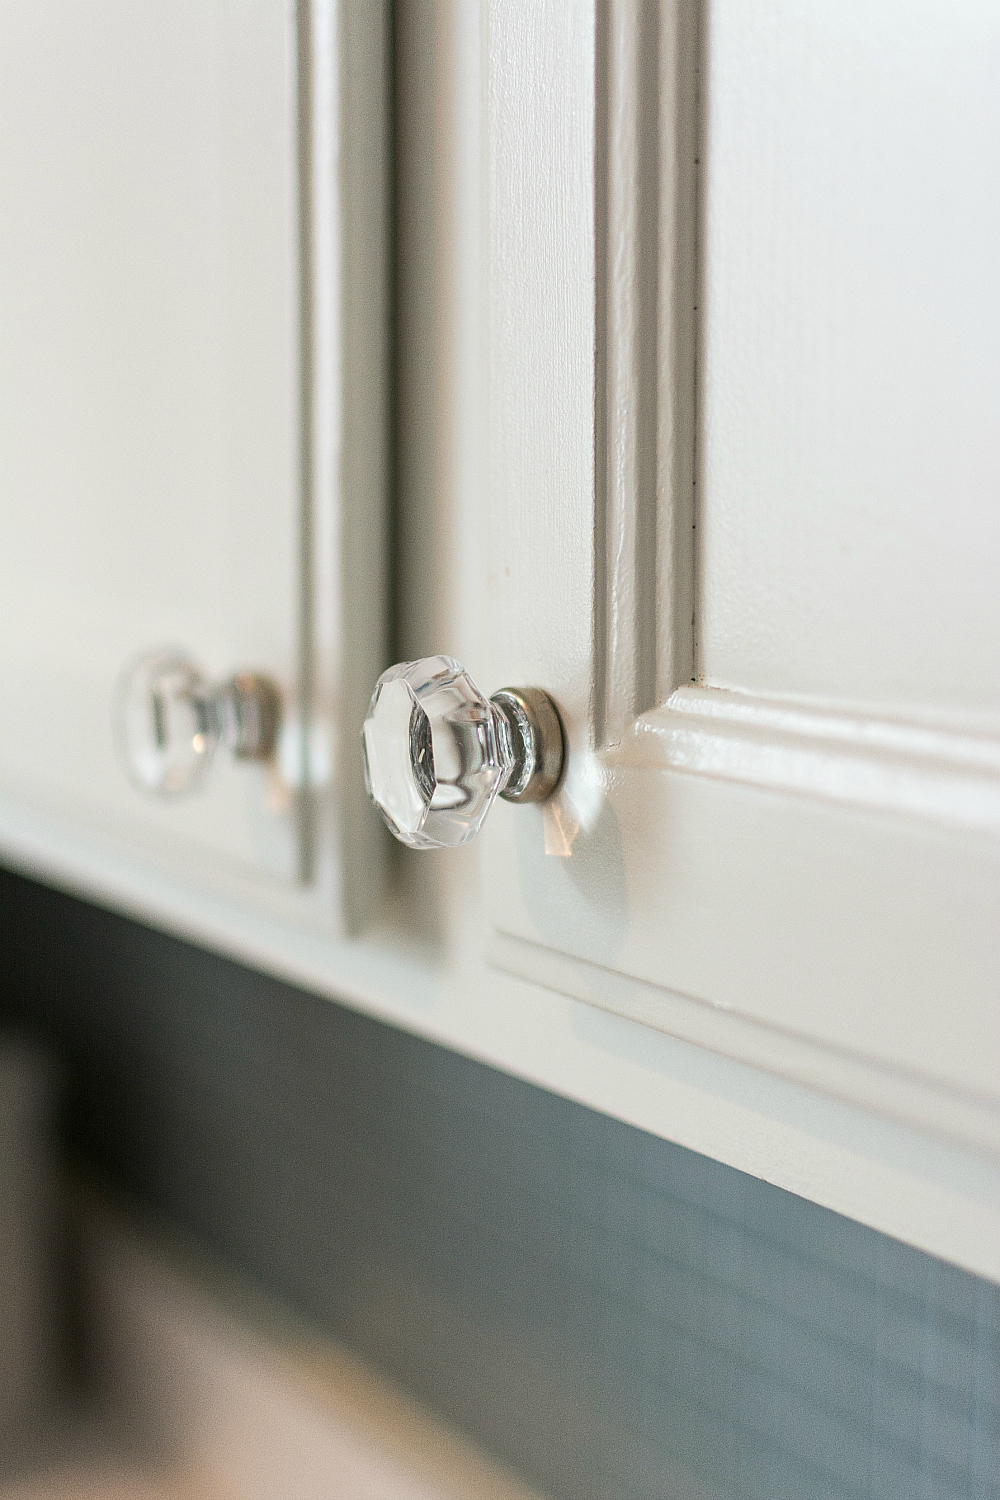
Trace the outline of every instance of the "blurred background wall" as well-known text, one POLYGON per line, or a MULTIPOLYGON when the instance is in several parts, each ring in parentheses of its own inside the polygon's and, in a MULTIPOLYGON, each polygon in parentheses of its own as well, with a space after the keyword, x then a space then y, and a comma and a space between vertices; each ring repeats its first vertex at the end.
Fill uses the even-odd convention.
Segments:
POLYGON ((3 1023, 50 1042, 66 1073, 65 1140, 73 1161, 226 1258, 319 1329, 346 1341, 536 1484, 559 1500, 648 1500, 665 1496, 735 1500, 991 1500, 1000 1494, 1000 1289, 783 1191, 371 1019, 9 873, 0 878, 3 1023))

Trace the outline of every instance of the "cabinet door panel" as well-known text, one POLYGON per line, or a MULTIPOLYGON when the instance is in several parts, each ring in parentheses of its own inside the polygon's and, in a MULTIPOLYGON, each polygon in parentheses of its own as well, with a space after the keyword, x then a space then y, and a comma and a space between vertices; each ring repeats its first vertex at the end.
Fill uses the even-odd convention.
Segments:
POLYGON ((704 680, 719 686, 837 700, 866 711, 959 720, 995 733, 1000 725, 1000 625, 995 584, 1000 568, 1000 509, 994 502, 1000 459, 1000 294, 994 270, 1000 238, 1000 100, 996 86, 1000 23, 992 8, 966 2, 940 11, 884 0, 852 21, 836 3, 712 7, 706 41, 711 71, 704 123, 708 185, 704 239, 703 435, 700 643, 704 680))
POLYGON ((787 9, 677 3, 641 11, 612 2, 602 7, 490 8, 490 492, 494 681, 539 682, 564 708, 572 754, 560 797, 541 811, 499 808, 488 835, 495 960, 506 969, 833 1092, 1000 1149, 996 997, 1000 973, 1000 748, 994 736, 996 697, 992 477, 1000 316, 990 268, 1000 244, 988 203, 995 102, 982 82, 996 27, 977 6, 923 18, 880 94, 869 58, 896 56, 885 37, 910 24, 891 0, 855 19, 834 6, 787 9), (984 148, 961 165, 967 205, 915 243, 916 185, 936 183, 970 131, 984 148), (894 108, 937 145, 917 170, 894 108), (925 288, 908 324, 899 306, 901 265, 925 288), (852 176, 859 116, 878 143, 852 176), (881 321, 843 291, 862 277, 881 321), (954 504, 945 501, 944 463, 958 476, 954 504), (933 408, 958 443, 927 430, 933 408), (920 359, 899 332, 906 326, 926 344, 920 359))
MULTIPOLYGON (((381 655, 381 329, 383 310, 383 18, 368 6, 366 37, 349 6, 183 0, 137 6, 110 0, 87 6, 58 1, 4 7, 0 69, 3 285, 0 289, 0 488, 3 507, 0 779, 5 797, 99 841, 272 902, 308 885, 316 916, 343 920, 341 837, 362 794, 351 760, 336 780, 329 774, 344 703, 357 715, 357 680, 369 681, 381 655), (139 650, 181 645, 215 678, 247 666, 270 673, 285 694, 285 732, 273 767, 237 766, 221 754, 196 792, 166 801, 140 794, 126 779, 115 751, 111 702, 121 670, 139 650), (359 103, 341 77, 350 57, 363 82, 362 121, 346 117, 359 103), (345 328, 352 330, 355 386, 345 393, 345 328), (369 409, 345 438, 344 405, 359 400, 369 409), (362 590, 372 612, 364 621, 357 608, 362 590)), ((362 867, 376 858, 370 833, 349 841, 362 867)))

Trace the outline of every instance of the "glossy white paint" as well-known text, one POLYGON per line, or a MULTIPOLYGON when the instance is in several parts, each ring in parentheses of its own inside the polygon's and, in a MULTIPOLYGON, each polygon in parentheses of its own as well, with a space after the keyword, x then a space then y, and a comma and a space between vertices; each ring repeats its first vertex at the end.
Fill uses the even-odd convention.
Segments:
MULTIPOLYGON (((659 364, 621 366, 625 341, 603 322, 637 281, 622 247, 641 236, 640 216, 616 185, 630 157, 614 78, 631 9, 557 8, 547 24, 567 35, 547 54, 516 7, 496 5, 487 62, 493 86, 489 300, 492 323, 490 489, 498 678, 543 683, 566 708, 575 754, 559 802, 541 814, 497 815, 489 835, 490 903, 500 964, 699 1043, 993 1151, 1000 1147, 998 991, 1000 960, 999 742, 993 733, 998 684, 991 488, 998 334, 992 264, 999 241, 987 197, 995 105, 981 53, 998 28, 971 5, 936 62, 930 12, 898 58, 887 42, 903 12, 887 2, 866 28, 829 7, 708 6, 703 28, 699 391, 696 546, 675 522, 684 502, 674 450, 684 427, 647 433, 654 454, 623 483, 623 466, 648 389, 676 412, 676 387, 690 366, 661 284, 659 364), (643 617, 662 657, 678 662, 686 558, 697 563, 695 686, 660 668, 661 706, 649 707, 635 656, 622 648, 622 621, 641 608, 642 527, 674 549, 677 562, 643 617), (972 217, 917 235, 916 198, 937 188, 957 156, 975 180, 972 217), (923 302, 906 304, 907 329, 924 345, 920 362, 901 335, 900 266, 923 281, 923 302), (605 49, 611 83, 592 138, 578 124, 594 117, 595 63, 605 49), (897 122, 920 115, 920 137, 950 141, 912 164, 913 139, 897 122), (960 473, 957 503, 943 504, 946 465, 960 473), (959 457, 929 421, 932 408, 958 440, 959 457), (846 293, 862 270, 873 305, 846 293), (853 174, 862 132, 879 142, 853 174), (873 58, 894 80, 877 91, 873 58), (969 138, 982 142, 974 163, 962 156, 969 138), (565 243, 592 257, 570 262, 565 243), (953 294, 965 311, 947 320, 953 294)), ((675 162, 682 94, 675 42, 663 50, 661 157, 675 162)), ((663 8, 661 37, 683 36, 689 5, 663 8)), ((673 201, 651 166, 631 197, 673 201)), ((644 87, 636 67, 624 90, 644 87)))
MULTIPOLYGON (((616 88, 595 88, 596 20, 592 4, 488 0, 482 11, 457 0, 432 8, 402 4, 396 43, 405 59, 399 117, 401 655, 450 651, 491 691, 507 680, 550 687, 568 713, 574 757, 557 813, 500 806, 477 844, 442 856, 401 852, 395 897, 360 939, 324 935, 292 902, 264 909, 238 880, 205 894, 174 851, 152 859, 145 836, 112 847, 47 807, 4 804, 2 830, 9 860, 732 1164, 992 1277, 1000 1278, 1000 1107, 997 1096, 997 749, 989 714, 962 696, 883 692, 874 667, 859 690, 842 691, 823 666, 814 692, 707 668, 748 636, 725 624, 708 594, 722 550, 701 549, 700 646, 708 681, 685 685, 695 553, 690 536, 691 327, 683 321, 693 273, 674 239, 652 288, 628 235, 649 230, 633 194, 644 186, 643 136, 628 79, 649 90, 632 6, 610 4, 602 44, 618 68, 616 88), (632 423, 628 382, 655 382, 655 566, 639 548, 649 518, 648 457, 632 423), (614 184, 594 177, 594 150, 604 138, 624 154, 614 184), (653 371, 637 327, 652 296, 658 330, 653 371), (608 342, 615 327, 631 337, 633 354, 609 371, 608 342), (654 650, 640 629, 651 591, 656 603, 654 650), (604 380, 604 448, 599 445, 593 391, 604 380)), ((656 56, 662 114, 654 222, 681 233, 694 184, 680 145, 692 118, 690 25, 666 5, 656 56)), ((809 26, 843 24, 837 89, 787 87, 822 143, 836 156, 835 111, 866 21, 830 7, 776 13, 772 68, 804 54, 821 74, 825 51, 808 41, 809 26)), ((701 188, 714 264, 703 269, 710 289, 756 274, 760 301, 787 296, 752 236, 739 266, 738 188, 715 175, 711 150, 701 188)), ((699 526, 719 496, 721 536, 741 524, 727 444, 754 440, 721 365, 713 388, 703 370, 715 454, 700 474, 699 526)), ((786 320, 787 349, 752 342, 767 320, 733 329, 758 361, 800 360, 793 390, 758 374, 753 399, 795 428, 811 369, 786 320)), ((900 528, 891 590, 864 599, 868 613, 907 607, 926 564, 928 501, 920 526, 900 528)), ((726 110, 712 94, 714 55, 733 73, 749 17, 724 3, 712 7, 706 104, 717 154, 726 110)), ((794 628, 816 634, 818 664, 837 658, 839 594, 817 587, 815 619, 802 609, 794 628)), ((769 182, 779 181, 795 142, 770 134, 769 182)), ((964 583, 969 559, 935 569, 940 598, 964 583)), ((791 557, 795 490, 773 495, 791 557)), ((873 44, 897 12, 883 0, 865 11, 873 44)), ((726 359, 718 289, 708 310, 717 363, 726 359)), ((947 623, 953 648, 976 602, 965 596, 947 623)), ((986 683, 986 637, 974 644, 969 681, 986 683)), ((884 664, 902 637, 895 614, 878 646, 884 664)), ((921 108, 951 109, 929 80, 921 108)), ((762 109, 747 67, 742 109, 762 109)), ((847 570, 844 595, 868 586, 847 570)), ((923 32, 946 20, 920 9, 923 32)))
POLYGON ((708 7, 703 360, 703 489, 699 628, 702 678, 710 684, 858 706, 865 713, 1000 730, 1000 616, 995 603, 1000 560, 1000 510, 995 502, 1000 455, 1000 294, 996 274, 1000 211, 996 185, 1000 171, 1000 14, 981 0, 959 0, 945 11, 928 0, 881 0, 857 10, 830 0, 770 0, 752 5, 722 0, 708 7))
POLYGON ((350 6, 316 3, 307 36, 286 4, 172 3, 137 7, 110 0, 86 8, 58 3, 6 6, 0 26, 0 171, 3 175, 0 397, 0 502, 3 506, 0 781, 7 797, 55 813, 113 847, 139 846, 186 869, 190 877, 323 922, 345 920, 351 883, 341 888, 342 853, 377 886, 378 836, 366 814, 354 758, 337 745, 341 706, 355 712, 382 651, 382 472, 384 35, 370 6, 359 24, 350 6), (141 795, 126 779, 115 755, 110 707, 117 678, 135 653, 163 644, 183 645, 214 675, 252 666, 270 673, 286 694, 286 733, 274 771, 217 762, 198 794, 167 802, 141 795), (323 414, 318 425, 298 398, 303 373, 323 414), (375 613, 359 628, 358 594, 375 613))

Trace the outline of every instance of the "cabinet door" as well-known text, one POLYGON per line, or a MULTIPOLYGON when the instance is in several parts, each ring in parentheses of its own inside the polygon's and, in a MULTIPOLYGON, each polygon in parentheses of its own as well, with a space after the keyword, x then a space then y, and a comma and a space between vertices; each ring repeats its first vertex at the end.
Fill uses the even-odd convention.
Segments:
POLYGON ((880 0, 859 12, 837 4, 666 0, 662 6, 492 2, 488 8, 490 578, 496 651, 490 679, 547 686, 564 708, 573 755, 560 799, 542 810, 499 808, 488 835, 497 964, 700 1044, 981 1145, 1000 1146, 1000 610, 1000 508, 999 92, 1000 18, 971 0, 944 9, 880 0))
POLYGON ((378 885, 378 839, 365 809, 354 736, 383 652, 383 334, 385 291, 385 13, 380 3, 250 0, 54 0, 41 6, 16 0, 0 19, 0 501, 3 511, 0 563, 0 783, 7 850, 50 848, 87 868, 167 874, 187 890, 210 889, 251 907, 335 927, 349 923, 351 891, 378 885), (217 761, 195 793, 165 800, 133 788, 113 744, 112 701, 123 668, 138 652, 165 645, 185 648, 212 678, 250 667, 270 674, 284 695, 282 739, 270 766, 217 761))

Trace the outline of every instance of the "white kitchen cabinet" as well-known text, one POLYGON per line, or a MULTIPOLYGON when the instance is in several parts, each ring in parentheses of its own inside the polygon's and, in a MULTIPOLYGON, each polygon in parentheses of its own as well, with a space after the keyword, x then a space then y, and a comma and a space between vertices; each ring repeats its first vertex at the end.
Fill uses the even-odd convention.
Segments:
POLYGON ((574 755, 561 797, 545 809, 498 812, 489 857, 497 961, 519 973, 707 1046, 995 1150, 1000 1144, 1000 662, 998 462, 1000 309, 995 292, 998 20, 973 3, 936 18, 885 2, 851 21, 836 5, 752 6, 717 1, 703 16, 700 132, 695 130, 699 47, 693 6, 665 7, 658 34, 650 11, 630 5, 490 9, 490 431, 494 677, 544 683, 564 706, 574 755), (698 259, 688 251, 698 201, 698 259))
POLYGON ((0 168, 4 209, 0 238, 0 501, 3 505, 0 780, 11 806, 48 819, 108 859, 133 859, 200 890, 230 894, 247 908, 333 928, 350 924, 350 894, 360 881, 378 889, 381 839, 366 811, 353 747, 340 744, 344 724, 356 718, 384 649, 386 19, 380 4, 289 6, 281 0, 79 4, 7 5, 0 23, 0 168), (145 795, 128 781, 114 746, 113 701, 121 672, 138 651, 182 647, 214 677, 251 667, 268 673, 283 692, 285 724, 275 765, 237 765, 222 755, 192 794, 170 798, 145 795))
MULTIPOLYGON (((391 435, 380 393, 382 115, 374 11, 313 8, 309 47, 296 45, 280 7, 177 7, 109 18, 137 33, 131 56, 165 55, 151 16, 176 39, 175 89, 134 66, 69 113, 82 81, 122 54, 88 36, 59 53, 66 83, 3 91, 21 214, 3 230, 15 362, 5 365, 5 560, 3 840, 8 859, 747 1170, 988 1275, 1000 1277, 1000 765, 997 465, 996 143, 1000 25, 988 7, 739 3, 405 0, 395 9, 395 420, 391 435), (390 898, 381 900, 379 831, 361 799, 357 733, 384 654, 387 608, 381 592, 381 454, 395 436, 398 655, 454 654, 488 692, 507 684, 547 688, 563 711, 571 755, 560 794, 544 806, 494 806, 482 835, 462 850, 398 853, 390 898), (160 807, 133 794, 114 763, 106 703, 125 657, 166 638, 184 642, 215 671, 261 666, 309 699, 311 797, 295 804, 295 734, 280 777, 218 765, 200 797, 160 807), (303 54, 312 88, 293 83, 303 54)), ((22 53, 40 57, 49 22, 24 8, 22 53)))

